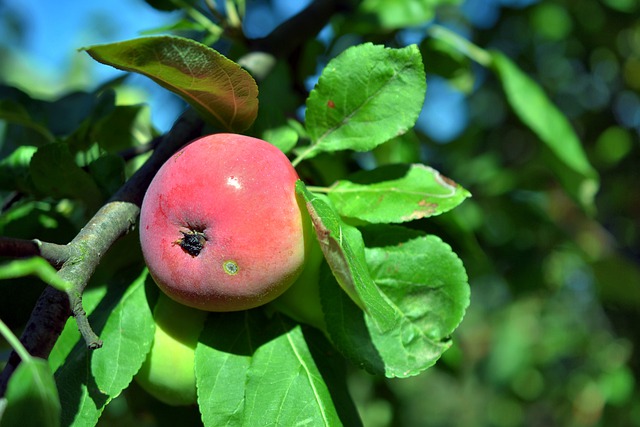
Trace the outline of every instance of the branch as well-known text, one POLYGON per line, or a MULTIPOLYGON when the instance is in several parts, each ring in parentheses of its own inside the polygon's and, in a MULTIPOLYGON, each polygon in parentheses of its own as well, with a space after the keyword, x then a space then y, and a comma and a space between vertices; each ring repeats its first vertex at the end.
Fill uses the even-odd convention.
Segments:
POLYGON ((263 51, 281 57, 287 57, 306 41, 316 36, 329 21, 330 19, 337 11, 349 8, 348 2, 337 0, 315 0, 299 13, 281 24, 267 36, 263 38, 248 40, 249 46, 251 50, 263 51))
POLYGON ((36 239, 32 240, 19 239, 7 237, 0 237, 0 257, 22 258, 26 257, 39 256, 46 260, 55 267, 60 267, 63 263, 69 259, 71 251, 67 245, 61 245, 40 241, 36 239))
MULTIPOLYGON (((67 295, 50 287, 46 288, 35 305, 21 338, 24 347, 35 357, 47 358, 59 336, 69 316, 74 314, 80 330, 89 348, 97 348, 101 346, 101 342, 90 326, 82 305, 82 293, 100 260, 115 241, 134 228, 145 191, 156 172, 168 158, 182 146, 198 136, 202 130, 202 122, 192 110, 187 110, 174 125, 147 161, 113 196, 94 216, 72 241, 66 247, 66 258, 58 272, 59 276, 73 284, 73 288, 67 295)), ((53 246, 35 241, 5 241, 4 245, 20 251, 25 255, 43 255, 42 248, 53 251, 53 246), (35 253, 34 245, 39 246, 40 253, 35 253)), ((3 395, 10 377, 21 359, 13 352, 0 377, 0 396, 3 395)))

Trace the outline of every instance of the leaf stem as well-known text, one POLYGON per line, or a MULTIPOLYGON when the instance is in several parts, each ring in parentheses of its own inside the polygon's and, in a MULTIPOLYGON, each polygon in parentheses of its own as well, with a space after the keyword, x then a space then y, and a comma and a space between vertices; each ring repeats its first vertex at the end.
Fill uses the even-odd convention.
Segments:
POLYGON ((20 341, 12 332, 4 322, 0 318, 0 333, 23 361, 29 361, 32 357, 20 341))
POLYGON ((459 51, 474 61, 487 68, 491 66, 492 62, 492 57, 488 52, 456 33, 440 25, 431 25, 427 31, 433 38, 440 40, 454 47, 459 51))
POLYGON ((310 186, 306 186, 307 189, 312 192, 319 193, 324 193, 326 194, 330 192, 332 188, 328 187, 310 186))
POLYGON ((297 156, 292 162, 292 166, 296 167, 304 160, 314 151, 316 147, 315 144, 312 144, 307 147, 301 152, 297 156))

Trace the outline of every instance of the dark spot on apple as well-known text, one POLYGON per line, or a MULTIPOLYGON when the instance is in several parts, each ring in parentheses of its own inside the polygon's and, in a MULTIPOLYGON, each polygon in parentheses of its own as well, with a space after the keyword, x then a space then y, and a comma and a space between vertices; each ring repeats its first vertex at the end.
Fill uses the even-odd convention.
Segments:
POLYGON ((184 236, 173 244, 178 244, 181 248, 191 256, 194 257, 198 256, 203 248, 207 240, 203 232, 196 230, 189 230, 188 232, 180 231, 184 236))

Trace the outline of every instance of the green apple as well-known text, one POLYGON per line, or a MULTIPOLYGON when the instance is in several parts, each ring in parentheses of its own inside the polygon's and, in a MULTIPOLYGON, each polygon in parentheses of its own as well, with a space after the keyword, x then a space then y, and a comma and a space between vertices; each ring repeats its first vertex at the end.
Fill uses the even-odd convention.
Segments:
POLYGON ((275 308, 290 317, 300 322, 306 323, 319 329, 325 331, 326 329, 323 312, 320 300, 319 283, 319 279, 320 267, 324 259, 324 256, 317 239, 314 235, 308 239, 308 250, 307 261, 304 269, 293 285, 272 303, 275 308))
POLYGON ((208 312, 188 307, 178 303, 160 293, 154 311, 154 317, 156 328, 152 347, 145 361, 135 378, 138 384, 150 394, 165 403, 172 405, 184 405, 195 404, 197 400, 195 370, 195 349, 208 312))

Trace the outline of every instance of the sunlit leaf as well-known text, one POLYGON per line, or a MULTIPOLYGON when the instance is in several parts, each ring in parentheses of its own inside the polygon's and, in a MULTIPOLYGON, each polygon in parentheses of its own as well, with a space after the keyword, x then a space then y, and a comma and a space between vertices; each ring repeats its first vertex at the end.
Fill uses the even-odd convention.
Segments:
MULTIPOLYGON (((59 365, 55 372, 55 377, 59 392, 62 409, 62 425, 83 427, 96 425, 105 407, 131 380, 133 374, 137 372, 149 349, 153 335, 153 329, 148 327, 149 321, 153 327, 153 320, 146 294, 152 295, 157 287, 151 284, 147 285, 137 269, 132 269, 118 275, 118 282, 109 284, 109 292, 97 291, 93 296, 100 300, 88 318, 92 327, 104 342, 103 347, 94 351, 88 351, 85 342, 72 328, 68 322, 63 332, 66 336, 60 348, 52 353, 57 355, 51 365, 59 365), (131 344, 131 340, 140 339, 139 343, 131 344), (98 353, 103 351, 106 353, 94 359, 98 353), (125 319, 133 324, 124 326, 125 319), (128 349, 120 348, 124 345, 130 345, 128 349), (73 337, 78 338, 73 346, 73 337), (131 311, 140 311, 139 315, 131 311), (122 360, 123 356, 131 360, 122 360), (63 356, 64 364, 60 365, 63 356), (113 361, 105 360, 112 357, 113 361), (110 372, 113 366, 117 366, 110 372)), ((89 305, 93 306, 97 301, 93 300, 89 305)))
MULTIPOLYGON (((469 292, 466 273, 459 258, 452 252, 450 247, 435 236, 420 236, 402 240, 394 244, 366 249, 367 260, 376 284, 395 309, 398 327, 382 332, 368 314, 363 312, 349 300, 330 277, 325 276, 320 291, 328 330, 333 342, 353 362, 373 373, 383 374, 389 377, 406 377, 416 375, 433 365, 451 345, 450 336, 461 321, 469 301, 469 292)), ((413 233, 406 233, 397 227, 387 231, 391 241, 413 233)))
POLYGON ((13 374, 8 383, 5 395, 7 402, 4 413, 0 413, 0 426, 5 427, 15 426, 30 427, 56 427, 60 425, 60 418, 61 408, 57 390, 50 367, 46 360, 34 358, 22 361, 13 374))
POLYGON ((252 355, 261 340, 254 335, 260 330, 266 319, 254 310, 229 313, 212 313, 206 322, 197 346, 195 356, 195 368, 198 399, 198 403, 204 425, 210 427, 241 425, 244 414, 246 374, 250 364, 252 355))
POLYGON ((380 331, 374 322, 367 320, 373 341, 385 363, 385 374, 389 377, 404 377, 416 375, 434 364, 445 350, 451 345, 450 336, 460 323, 469 304, 469 289, 466 273, 461 261, 448 245, 436 236, 425 236, 403 242, 394 246, 366 248, 367 262, 371 270, 374 281, 395 307, 399 317, 399 327, 391 331, 380 331))
POLYGON ((501 81, 508 100, 515 112, 526 125, 548 146, 551 151, 560 161, 556 167, 556 172, 564 182, 570 194, 589 210, 593 209, 594 198, 599 186, 599 178, 597 173, 590 163, 576 134, 568 120, 562 113, 549 99, 540 86, 515 65, 510 59, 500 52, 493 51, 489 52, 492 59, 492 65, 501 81), (567 168, 573 172, 577 177, 569 176, 564 173, 567 168))
POLYGON ((329 198, 340 214, 345 217, 356 218, 372 223, 392 223, 405 222, 436 215, 446 212, 460 204, 470 193, 458 184, 443 176, 436 170, 420 164, 396 165, 384 166, 372 171, 363 171, 345 180, 341 180, 331 187, 328 193, 329 198))
POLYGON ((309 337, 296 325, 279 315, 267 317, 262 309, 228 313, 211 313, 196 349, 196 374, 198 390, 198 402, 204 426, 269 425, 295 425, 299 423, 313 425, 340 425, 339 418, 352 421, 351 425, 359 425, 357 413, 349 397, 345 395, 343 402, 335 403, 335 397, 344 395, 344 389, 338 390, 340 386, 344 386, 344 375, 338 376, 335 368, 339 372, 342 361, 334 356, 320 353, 327 351, 328 345, 323 338, 312 333, 309 337))
POLYGON ((426 88, 425 74, 420 53, 415 45, 400 49, 393 49, 369 43, 351 47, 329 62, 323 71, 316 86, 307 98, 306 125, 312 143, 304 157, 310 157, 324 151, 348 150, 367 151, 408 130, 414 125, 423 105, 426 88))
POLYGON ((266 424, 291 426, 296 425, 333 426, 341 424, 331 396, 310 352, 299 325, 295 326, 287 322, 280 316, 276 316, 271 324, 277 333, 277 337, 265 343, 256 350, 247 373, 245 415, 243 425, 253 425, 266 424))
MULTIPOLYGON (((70 317, 67 321, 63 330, 55 344, 50 354, 48 359, 52 372, 56 372, 58 368, 64 364, 66 359, 81 338, 77 323, 74 318, 70 317)), ((107 291, 105 286, 88 289, 84 292, 82 301, 85 312, 90 315, 105 296, 107 291)))
POLYGON ((230 131, 240 132, 248 128, 254 121, 258 111, 257 86, 250 74, 235 63, 216 51, 202 44, 189 39, 169 36, 145 37, 122 42, 93 46, 85 49, 93 58, 100 62, 122 70, 140 73, 150 78, 163 87, 177 94, 201 113, 204 118, 230 131))
POLYGON ((133 282, 109 316, 100 336, 103 341, 103 347, 93 353, 91 370, 95 378, 96 384, 102 392, 112 397, 117 396, 122 390, 128 386, 144 361, 153 341, 154 323, 152 312, 146 297, 146 285, 156 287, 146 269, 138 279, 133 282))

